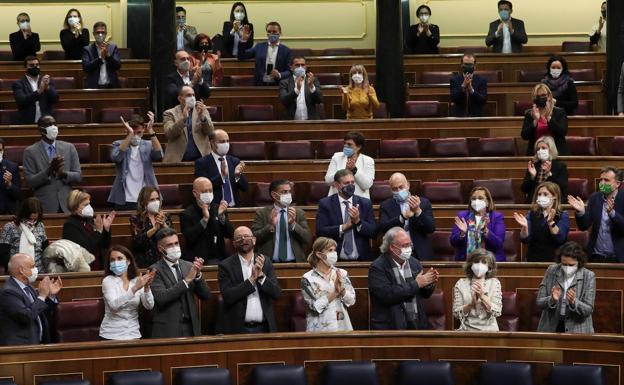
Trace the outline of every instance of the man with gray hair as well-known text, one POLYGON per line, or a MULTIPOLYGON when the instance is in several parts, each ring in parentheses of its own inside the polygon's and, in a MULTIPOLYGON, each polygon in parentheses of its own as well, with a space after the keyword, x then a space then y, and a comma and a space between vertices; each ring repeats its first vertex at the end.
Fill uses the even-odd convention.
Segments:
POLYGON ((400 227, 392 227, 384 236, 380 249, 382 253, 371 265, 369 269, 369 290, 371 298, 371 316, 370 327, 374 330, 404 330, 429 329, 429 324, 421 298, 429 298, 434 290, 439 274, 435 269, 431 268, 425 273, 419 261, 412 257, 412 242, 408 233, 400 227))

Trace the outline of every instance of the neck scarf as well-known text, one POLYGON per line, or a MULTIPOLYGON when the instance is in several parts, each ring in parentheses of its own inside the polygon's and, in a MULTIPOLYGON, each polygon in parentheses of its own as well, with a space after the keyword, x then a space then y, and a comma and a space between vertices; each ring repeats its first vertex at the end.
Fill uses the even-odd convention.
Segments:
MULTIPOLYGON (((397 285, 401 286, 405 284, 407 279, 412 281, 414 280, 408 260, 404 262, 403 269, 403 276, 399 270, 400 269, 393 260, 391 262, 393 266, 392 269, 394 278, 397 285)), ((417 307, 416 298, 415 296, 408 299, 403 303, 403 307, 405 311, 406 318, 408 325, 412 325, 416 329, 417 311, 418 313, 417 307)))
POLYGON ((476 220, 476 216, 475 212, 471 210, 469 214, 468 220, 467 241, 467 255, 471 253, 475 249, 481 247, 482 243, 482 233, 488 214, 483 215, 480 222, 477 224, 476 220))

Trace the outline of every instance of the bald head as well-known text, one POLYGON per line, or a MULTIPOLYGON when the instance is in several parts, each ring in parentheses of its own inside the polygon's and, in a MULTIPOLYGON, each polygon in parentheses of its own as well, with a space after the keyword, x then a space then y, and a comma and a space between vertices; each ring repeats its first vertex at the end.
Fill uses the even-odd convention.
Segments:
POLYGON ((390 187, 393 192, 397 192, 401 190, 409 190, 410 185, 406 178, 404 174, 400 173, 393 173, 389 179, 389 183, 390 187))
POLYGON ((222 156, 229 151, 229 135, 225 130, 221 129, 215 129, 210 138, 210 142, 212 151, 222 156), (227 151, 217 151, 220 144, 223 150, 227 143, 227 151))
POLYGON ((245 226, 239 226, 234 232, 233 239, 236 240, 239 238, 241 238, 247 236, 253 236, 253 234, 250 228, 245 226))
POLYGON ((201 200, 200 199, 201 194, 206 193, 212 193, 213 191, 213 187, 211 182, 208 178, 202 177, 197 177, 193 182, 193 187, 192 185, 193 190, 193 194, 197 200, 201 200))
POLYGON ((26 254, 18 253, 11 256, 8 265, 9 275, 23 282, 27 282, 27 278, 23 272, 28 272, 29 275, 31 270, 35 267, 35 263, 34 258, 26 254))

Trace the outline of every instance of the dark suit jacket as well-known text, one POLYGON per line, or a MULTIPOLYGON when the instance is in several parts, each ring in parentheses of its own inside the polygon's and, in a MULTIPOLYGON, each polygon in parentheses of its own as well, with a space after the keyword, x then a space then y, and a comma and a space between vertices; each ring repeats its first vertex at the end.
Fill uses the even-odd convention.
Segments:
POLYGON ((5 171, 9 171, 12 175, 11 183, 11 187, 7 188, 2 178, 0 180, 0 214, 15 214, 16 210, 16 203, 20 197, 20 176, 17 164, 4 158, 0 164, 0 179, 5 171))
MULTIPOLYGON (((165 105, 165 110, 175 107, 179 105, 178 97, 179 91, 184 85, 183 79, 177 71, 175 71, 167 76, 166 94, 165 105)), ((196 100, 199 101, 210 97, 211 90, 208 82, 204 81, 200 84, 196 84, 193 88, 195 93, 196 100)), ((189 71, 189 78, 193 80, 193 73, 189 71)))
MULTIPOLYGON (((18 120, 19 124, 35 124, 36 104, 38 100, 41 113, 41 116, 47 115, 51 115, 53 111, 53 104, 58 103, 59 97, 55 88, 52 80, 50 80, 48 89, 40 95, 37 91, 33 91, 25 75, 12 84, 13 93, 18 109, 18 120)), ((40 76, 37 83, 39 85, 43 77, 40 76)))
MULTIPOLYGON (((587 201, 587 206, 583 216, 576 214, 576 219, 578 228, 583 231, 587 230, 591 227, 590 236, 587 249, 590 254, 594 252, 602 215, 603 195, 599 192, 594 192, 587 201)), ((619 262, 624 262, 624 191, 620 190, 616 196, 615 201, 615 216, 611 221, 611 235, 616 256, 619 262)))
POLYGON ((487 100, 487 79, 486 79, 474 73, 472 83, 474 92, 469 95, 468 111, 466 111, 466 93, 462 87, 464 79, 463 74, 458 74, 460 75, 453 76, 450 81, 450 97, 453 104, 453 108, 451 112, 451 116, 456 117, 479 117, 483 116, 483 110, 487 100))
MULTIPOLYGON (((276 233, 272 226, 272 213, 275 206, 271 205, 262 208, 256 211, 255 217, 251 227, 253 233, 256 238, 256 249, 257 253, 262 254, 267 258, 272 259, 274 254, 276 233)), ((290 238, 290 242, 296 262, 302 262, 306 261, 305 251, 307 246, 312 241, 312 236, 303 210, 296 207, 296 217, 293 230, 288 224, 288 231, 290 238)))
MULTIPOLYGON (((211 180, 214 194, 213 201, 220 202, 223 198, 223 193, 222 189, 223 185, 223 180, 220 173, 212 153, 210 153, 205 156, 195 161, 195 177, 205 177, 211 180)), ((248 187, 248 182, 246 176, 242 174, 237 182, 235 178, 235 168, 241 162, 238 158, 230 155, 226 155, 226 162, 228 165, 229 178, 233 196, 236 206, 240 206, 241 202, 240 191, 247 191, 248 187)))
POLYGON ((81 60, 83 52, 83 47, 89 46, 89 29, 83 28, 80 35, 76 38, 74 34, 68 29, 62 29, 60 32, 60 39, 62 47, 65 52, 65 60, 81 60))
MULTIPOLYGON (((343 223, 341 204, 337 193, 320 200, 316 217, 316 235, 328 237, 334 239, 337 244, 337 254, 340 256, 343 241, 343 237, 339 235, 339 228, 343 223)), ((372 204, 369 199, 353 195, 352 201, 354 206, 359 205, 361 225, 360 231, 353 225, 355 245, 357 249, 359 256, 358 260, 373 260, 373 255, 371 249, 370 242, 377 234, 377 227, 372 208, 372 204)))
MULTIPOLYGON (((269 43, 265 41, 257 44, 252 48, 252 44, 249 40, 248 42, 239 44, 238 59, 241 60, 255 58, 254 82, 256 86, 264 86, 263 77, 266 73, 266 66, 268 45, 269 43)), ((292 61, 292 52, 287 46, 280 42, 275 64, 275 69, 279 71, 281 76, 280 79, 285 79, 291 76, 290 65, 292 61)))
MULTIPOLYGON (((188 299, 192 329, 195 337, 201 335, 201 325, 195 295, 201 299, 205 300, 209 299, 211 292, 209 287, 204 279, 194 280, 188 286, 182 281, 178 281, 165 260, 161 259, 150 267, 157 272, 151 287, 155 303, 152 321, 152 338, 173 338, 182 336, 182 323, 181 317, 183 313, 183 295, 188 299)), ((183 277, 186 277, 192 267, 192 263, 184 260, 179 260, 180 269, 183 277)))
POLYGON ((39 344, 39 329, 37 319, 39 317, 43 330, 41 343, 50 343, 50 337, 49 322, 47 318, 57 303, 47 298, 45 302, 38 298, 31 303, 24 292, 19 286, 15 279, 7 279, 0 292, 0 330, 0 345, 16 345, 39 344))
POLYGON ((439 52, 438 46, 440 39, 440 31, 438 26, 433 24, 429 24, 429 29, 432 36, 428 36, 424 33, 418 36, 418 24, 414 25, 411 25, 408 30, 405 37, 405 54, 438 54, 439 52))
MULTIPOLYGON (((226 21, 223 25, 222 36, 223 40, 223 44, 222 57, 228 58, 233 57, 233 53, 232 53, 234 45, 235 39, 230 33, 233 27, 233 23, 230 21, 226 21)), ((252 23, 249 23, 250 37, 248 42, 248 46, 253 46, 254 32, 252 23)), ((239 43, 239 49, 241 46, 239 43)))
MULTIPOLYGON (((552 112, 551 119, 548 123, 549 133, 553 138, 559 154, 559 156, 564 156, 569 155, 569 149, 565 137, 567 133, 568 124, 568 120, 564 110, 555 106, 552 112)), ((536 138, 536 127, 530 109, 525 112, 525 116, 521 133, 521 137, 528 142, 526 155, 530 156, 534 155, 534 149, 535 141, 539 138, 536 138)))
MULTIPOLYGON (((544 181, 549 181, 555 183, 560 187, 562 200, 563 203, 567 202, 568 171, 567 166, 563 161, 556 159, 552 161, 551 168, 551 175, 544 181)), ((521 188, 522 191, 525 195, 525 203, 532 203, 532 199, 537 185, 536 181, 532 179, 530 174, 527 169, 521 188)), ((541 168, 541 160, 535 164, 536 171, 541 168)))
POLYGON ((33 32, 28 38, 29 39, 24 39, 24 36, 21 30, 10 34, 9 37, 10 41, 10 45, 13 56, 13 60, 18 61, 22 61, 28 56, 36 56, 37 53, 41 48, 39 36, 38 34, 33 32))
POLYGON ((206 262, 217 260, 222 260, 226 258, 225 243, 224 238, 232 238, 234 229, 226 213, 224 220, 218 219, 218 206, 220 201, 214 200, 209 209, 210 216, 205 229, 200 222, 203 217, 202 211, 195 201, 180 213, 180 220, 181 230, 185 240, 182 258, 188 261, 193 261, 195 257, 201 257, 206 262))
POLYGON ((371 306, 370 319, 370 330, 403 330, 408 328, 403 307, 403 303, 416 296, 418 314, 417 325, 418 329, 430 329, 424 305, 420 298, 429 298, 435 289, 435 284, 420 289, 415 281, 416 275, 424 269, 415 257, 408 260, 414 279, 399 286, 395 281, 393 270, 394 262, 391 256, 383 254, 371 263, 368 280, 371 306))
MULTIPOLYGON (((86 73, 85 88, 99 88, 98 83, 100 75, 100 68, 104 62, 99 56, 98 48, 94 42, 93 44, 83 47, 82 56, 82 65, 83 69, 86 73)), ((120 86, 117 72, 121 67, 121 61, 118 48, 114 43, 109 43, 108 51, 109 55, 106 59, 106 71, 108 76, 110 87, 115 88, 119 88, 120 86)))
POLYGON ((277 325, 273 311, 273 301, 277 299, 281 296, 281 290, 272 264, 269 258, 266 257, 263 268, 263 272, 266 277, 263 284, 257 283, 255 289, 249 280, 243 280, 243 275, 238 253, 236 253, 222 261, 219 265, 218 276, 220 289, 223 300, 223 306, 219 314, 219 319, 217 323, 217 333, 228 334, 245 333, 244 323, 247 304, 247 297, 257 289, 260 296, 260 300, 264 318, 268 325, 269 332, 277 332, 277 325))
MULTIPOLYGON (((413 251, 412 256, 420 260, 433 260, 433 252, 431 244, 427 236, 435 231, 435 221, 430 201, 424 197, 420 197, 420 206, 422 213, 417 217, 413 217, 408 220, 410 238, 411 238, 413 246, 413 251)), ((399 203, 393 198, 389 198, 381 203, 380 208, 380 215, 379 232, 383 234, 393 227, 404 227, 400 220, 401 210, 399 203)))
MULTIPOLYGON (((511 41, 512 53, 521 53, 523 48, 523 44, 526 44, 528 40, 523 21, 519 19, 511 18, 512 26, 514 30, 510 37, 511 41)), ((501 21, 500 18, 490 23, 489 27, 489 31, 485 41, 487 46, 493 46, 492 51, 494 53, 501 53, 502 51, 504 38, 502 32, 498 38, 495 34, 501 21)))
MULTIPOLYGON (((287 118, 293 120, 295 116, 297 105, 297 100, 298 96, 295 92, 295 80, 294 76, 289 76, 289 77, 280 81, 279 86, 280 89, 279 94, 280 100, 284 106, 287 118)), ((302 87, 305 91, 305 98, 308 116, 308 120, 316 120, 320 119, 319 113, 317 111, 317 104, 323 103, 323 95, 317 78, 314 78, 315 93, 311 93, 309 87, 304 83, 302 87)))
POLYGON ((102 267, 105 265, 101 258, 104 254, 105 250, 110 246, 111 240, 111 231, 104 231, 100 233, 94 230, 90 233, 85 226, 85 220, 81 217, 77 215, 70 215, 63 226, 62 239, 67 239, 76 243, 84 248, 96 257, 93 267, 102 267))

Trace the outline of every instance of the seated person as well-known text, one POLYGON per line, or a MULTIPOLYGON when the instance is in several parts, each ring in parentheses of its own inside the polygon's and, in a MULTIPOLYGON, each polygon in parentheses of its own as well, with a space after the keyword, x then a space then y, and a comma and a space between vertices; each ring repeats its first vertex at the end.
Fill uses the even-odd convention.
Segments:
POLYGON ((533 101, 533 106, 525 112, 524 120, 521 135, 522 139, 528 140, 526 156, 532 156, 534 151, 535 141, 539 138, 545 136, 551 136, 554 140, 558 153, 562 156, 569 155, 569 149, 565 137, 567 133, 568 125, 568 120, 564 109, 555 106, 555 102, 551 91, 549 87, 543 83, 539 83, 534 88, 532 93, 533 101))
POLYGON ((467 256, 476 249, 481 248, 488 250, 494 254, 496 260, 503 263, 506 259, 504 249, 505 227, 504 218, 504 214, 495 210, 495 205, 490 192, 486 187, 478 186, 473 188, 470 194, 470 202, 468 210, 461 211, 455 219, 450 238, 450 242, 456 249, 455 261, 465 261, 467 256))
POLYGON ((489 31, 485 41, 488 47, 493 46, 492 53, 521 53, 523 46, 528 40, 523 21, 519 19, 512 18, 513 7, 511 2, 507 0, 500 0, 498 3, 498 9, 500 18, 490 23, 489 27, 489 31))
POLYGON ((365 137, 359 132, 352 131, 345 135, 343 151, 334 153, 325 176, 325 182, 331 187, 327 195, 332 195, 338 192, 334 185, 334 178, 336 171, 343 169, 349 169, 355 178, 355 195, 370 199, 370 194, 369 190, 373 184, 375 176, 375 168, 374 159, 362 153, 361 152, 365 145, 366 141, 365 137))
POLYGON ((556 101, 555 106, 564 109, 568 117, 569 116, 573 115, 578 107, 578 97, 574 79, 570 77, 567 61, 561 56, 555 55, 550 58, 547 63, 547 71, 546 76, 542 79, 542 83, 546 84, 551 91, 553 97, 556 101))
POLYGON ((291 67, 293 75, 279 81, 279 94, 280 100, 284 106, 287 118, 290 120, 319 120, 320 116, 317 110, 317 105, 323 102, 323 97, 318 80, 312 72, 307 71, 305 58, 297 55, 293 60, 291 67))
POLYGON ((589 34, 590 40, 591 45, 596 46, 599 52, 606 52, 607 42, 607 1, 603 1, 601 5, 601 15, 598 20, 598 21, 592 28, 589 34))
POLYGON ((100 21, 95 23, 93 27, 94 43, 83 48, 82 57, 82 67, 86 74, 84 88, 119 88, 120 84, 117 74, 121 67, 121 61, 119 51, 116 44, 107 41, 107 25, 100 21))
POLYGON ((256 86, 266 86, 277 85, 281 79, 285 79, 291 76, 290 67, 292 60, 292 51, 285 45, 280 43, 281 27, 278 22, 269 22, 266 26, 266 30, 268 41, 259 43, 252 47, 251 32, 248 26, 244 26, 238 49, 238 59, 241 60, 255 58, 254 82, 256 86))
POLYGON ((187 17, 185 8, 181 6, 176 6, 175 10, 177 27, 176 30, 176 50, 184 50, 191 53, 193 43, 197 35, 197 31, 196 28, 187 24, 187 17))
POLYGON ((22 61, 29 56, 36 56, 38 51, 41 49, 39 34, 32 32, 30 21, 30 16, 26 13, 23 12, 17 15, 17 23, 19 30, 10 34, 9 37, 10 45, 14 61, 22 61))
POLYGON ((374 110, 381 106, 377 98, 375 90, 369 83, 367 72, 363 65, 355 65, 351 67, 349 74, 349 87, 340 86, 342 93, 342 107, 346 114, 347 119, 373 119, 374 110))
POLYGON ((132 230, 132 248, 136 257, 138 267, 143 268, 147 268, 159 260, 159 254, 154 240, 154 236, 161 228, 173 228, 173 222, 169 213, 163 211, 162 196, 157 187, 148 185, 142 188, 138 196, 138 206, 136 211, 136 215, 131 216, 129 219, 132 230))
POLYGON ((147 113, 149 120, 146 124, 141 115, 133 115, 129 121, 125 122, 122 116, 121 120, 125 128, 126 135, 124 139, 113 142, 111 152, 111 159, 116 165, 116 176, 107 202, 113 203, 117 211, 133 210, 137 209, 137 202, 140 190, 144 186, 158 186, 152 163, 163 159, 163 153, 161 145, 153 129, 154 115, 151 111, 147 113))
POLYGON ((165 102, 165 109, 170 109, 175 107, 178 103, 178 98, 181 91, 184 86, 188 86, 192 88, 196 97, 200 101, 210 96, 210 84, 204 78, 202 66, 198 64, 194 67, 190 67, 193 59, 187 51, 180 50, 175 53, 175 65, 177 70, 173 73, 168 75, 167 80, 165 102))
POLYGON ((562 196, 563 203, 567 203, 568 169, 564 161, 558 159, 558 153, 553 138, 549 136, 545 136, 538 139, 535 144, 535 154, 533 159, 529 161, 521 189, 525 196, 525 202, 529 203, 532 201, 536 187, 543 182, 548 181, 555 183, 559 186, 562 196))
POLYGON ((487 100, 487 80, 475 73, 476 63, 476 59, 473 54, 465 53, 462 58, 460 74, 453 76, 450 81, 450 98, 453 104, 451 114, 454 117, 480 117, 484 115, 484 110, 487 100))
POLYGON ((4 139, 0 138, 0 215, 15 214, 18 200, 20 199, 20 182, 21 184, 18 165, 4 157, 5 143, 4 139))
POLYGON ((424 4, 417 7, 416 14, 419 20, 419 24, 411 25, 406 33, 405 42, 405 54, 438 54, 439 52, 438 45, 440 41, 440 31, 437 25, 429 23, 430 18, 432 13, 430 7, 424 4))
POLYGON ((50 76, 41 74, 39 58, 33 56, 29 56, 24 59, 24 65, 26 72, 24 76, 16 81, 12 86, 13 94, 18 110, 18 124, 32 124, 37 123, 42 116, 51 115, 53 111, 53 105, 59 101, 59 97, 50 76))
POLYGON ((224 22, 222 31, 223 43, 222 56, 229 58, 238 56, 239 48, 241 41, 243 29, 249 30, 249 35, 247 44, 253 46, 254 35, 253 24, 249 22, 248 14, 244 5, 242 2, 236 2, 232 5, 229 20, 224 22))
POLYGON ((191 56, 191 68, 201 68, 201 74, 205 83, 210 87, 220 85, 223 77, 223 68, 220 59, 220 51, 214 52, 212 42, 207 34, 200 33, 195 37, 193 44, 193 50, 191 56))
POLYGON ((466 277, 458 279, 453 290, 453 316, 461 322, 458 330, 471 331, 500 331, 496 318, 502 314, 502 295, 500 282, 496 277, 496 261, 491 252, 481 248, 477 248, 468 255, 463 267, 466 277))
POLYGON ((76 9, 72 8, 67 13, 64 20, 64 24, 63 28, 60 32, 60 40, 62 47, 65 52, 65 60, 82 60, 83 48, 84 47, 89 45, 89 32, 87 28, 83 28, 84 24, 80 12, 76 9))

